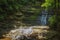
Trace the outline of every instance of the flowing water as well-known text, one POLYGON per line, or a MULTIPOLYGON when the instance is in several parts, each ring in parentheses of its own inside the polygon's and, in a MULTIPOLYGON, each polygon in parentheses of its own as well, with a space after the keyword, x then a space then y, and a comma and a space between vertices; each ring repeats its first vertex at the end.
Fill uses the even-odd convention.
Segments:
POLYGON ((40 14, 37 21, 39 21, 36 23, 38 23, 43 26, 43 25, 47 25, 47 24, 48 12, 45 10, 43 10, 40 14))
POLYGON ((24 28, 20 28, 13 30, 11 30, 9 34, 12 39, 12 40, 16 40, 17 39, 18 40, 22 38, 23 40, 25 35, 26 38, 28 34, 29 35, 33 33, 32 27, 26 27, 24 28))

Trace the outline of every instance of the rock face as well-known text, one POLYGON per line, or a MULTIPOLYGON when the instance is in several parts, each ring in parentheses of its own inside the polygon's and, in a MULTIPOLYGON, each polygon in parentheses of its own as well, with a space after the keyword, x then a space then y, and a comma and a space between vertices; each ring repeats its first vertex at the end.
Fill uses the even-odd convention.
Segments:
POLYGON ((46 38, 48 31, 49 27, 47 26, 40 26, 33 28, 35 34, 36 32, 38 34, 37 38, 38 36, 38 39, 46 39, 46 38))
POLYGON ((25 28, 21 28, 13 30, 12 30, 8 33, 6 37, 9 37, 13 39, 11 40, 39 40, 47 38, 45 37, 48 31, 46 30, 50 29, 46 26, 45 27, 37 26, 32 26, 34 27, 25 28))

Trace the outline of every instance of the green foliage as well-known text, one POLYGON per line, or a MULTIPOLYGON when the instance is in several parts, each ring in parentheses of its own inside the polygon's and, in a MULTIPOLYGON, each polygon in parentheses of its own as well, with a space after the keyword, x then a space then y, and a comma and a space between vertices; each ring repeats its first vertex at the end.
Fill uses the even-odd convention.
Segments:
MULTIPOLYGON (((2 15, 2 12, 3 14, 8 15, 8 14, 12 14, 12 15, 15 14, 16 12, 21 12, 21 11, 23 12, 22 14, 24 14, 24 12, 28 12, 28 10, 30 10, 31 9, 32 12, 34 12, 34 10, 36 10, 36 9, 34 9, 32 6, 34 5, 35 6, 35 5, 37 6, 36 4, 38 4, 36 2, 39 2, 37 0, 19 0, 17 1, 17 0, 2 0, 0 1, 0 13, 2 16, 0 16, 0 20, 1 18, 4 18, 2 17, 3 15, 2 15), (23 9, 24 11, 22 11, 23 9), (27 9, 27 8, 29 8, 27 9), (29 6, 29 7, 28 7, 29 6), (27 7, 27 8, 26 7, 27 7), (29 7, 30 7, 30 8, 29 7), (25 10, 24 9, 25 9, 25 10), (26 10, 27 10, 27 11, 26 10)), ((40 6, 39 4, 38 6, 40 6)), ((5 15, 4 17, 6 17, 5 15)), ((27 13, 26 14, 27 14, 27 13)))
POLYGON ((51 7, 54 3, 54 0, 50 1, 52 0, 45 0, 45 3, 42 4, 41 7, 45 7, 47 9, 51 7))
POLYGON ((52 16, 51 16, 48 21, 49 21, 49 25, 52 26, 54 26, 56 22, 56 15, 52 16))
POLYGON ((53 39, 55 40, 57 38, 57 40, 59 40, 60 38, 59 37, 60 37, 60 12, 59 11, 60 11, 60 9, 59 9, 60 7, 59 6, 60 6, 59 4, 60 4, 58 1, 58 0, 55 0, 55 2, 56 4, 53 5, 53 6, 55 5, 55 7, 53 7, 54 9, 50 9, 54 11, 53 14, 55 14, 57 16, 53 17, 53 16, 50 18, 49 26, 50 26, 51 30, 53 30, 56 31, 57 35, 53 36, 53 39), (59 7, 59 8, 58 8, 59 7), (55 38, 54 38, 55 37, 55 38))

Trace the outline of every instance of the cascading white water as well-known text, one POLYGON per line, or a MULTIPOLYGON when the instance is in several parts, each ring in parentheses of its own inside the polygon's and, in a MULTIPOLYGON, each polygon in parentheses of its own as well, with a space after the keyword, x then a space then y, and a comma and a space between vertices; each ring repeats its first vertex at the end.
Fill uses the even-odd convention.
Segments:
POLYGON ((41 25, 46 25, 47 23, 47 19, 48 15, 46 14, 48 14, 47 10, 43 10, 40 14, 40 15, 37 20, 38 22, 36 23, 39 23, 41 25))
POLYGON ((47 14, 48 14, 46 10, 44 11, 42 11, 41 20, 41 25, 46 25, 47 23, 47 14))
POLYGON ((13 30, 11 30, 9 34, 11 35, 9 36, 13 39, 11 40, 15 40, 22 37, 22 35, 26 36, 32 34, 33 32, 32 27, 27 28, 29 27, 25 28, 20 28, 13 30))

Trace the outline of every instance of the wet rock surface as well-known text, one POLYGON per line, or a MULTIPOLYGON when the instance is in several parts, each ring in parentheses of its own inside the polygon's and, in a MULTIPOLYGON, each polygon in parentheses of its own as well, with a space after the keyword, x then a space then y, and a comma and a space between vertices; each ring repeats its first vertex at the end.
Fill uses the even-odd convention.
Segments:
POLYGON ((45 40, 46 39, 45 35, 46 37, 48 30, 47 32, 48 28, 44 27, 31 27, 29 28, 21 28, 13 30, 11 30, 7 35, 6 33, 6 37, 12 38, 10 39, 12 40, 45 40))

